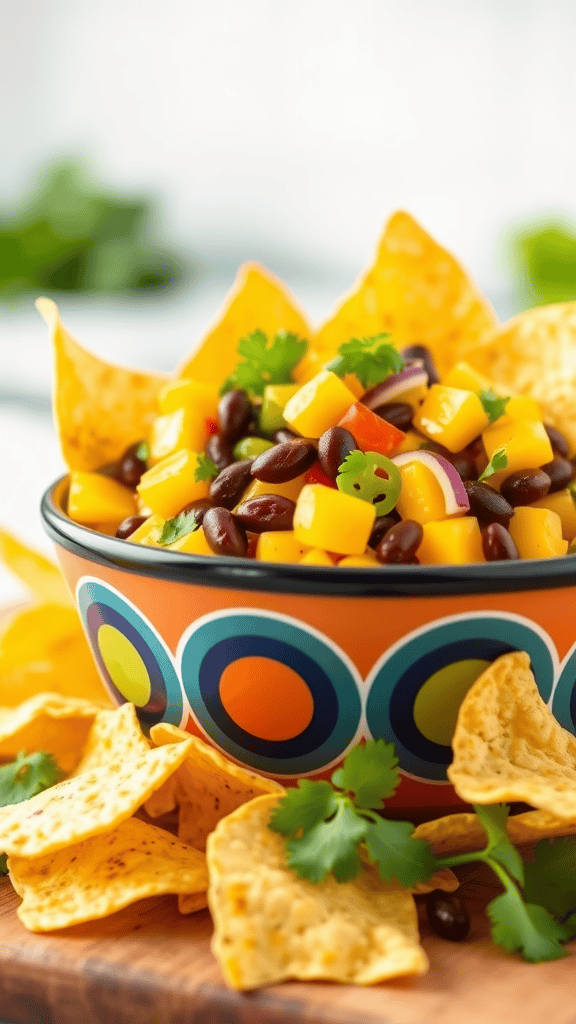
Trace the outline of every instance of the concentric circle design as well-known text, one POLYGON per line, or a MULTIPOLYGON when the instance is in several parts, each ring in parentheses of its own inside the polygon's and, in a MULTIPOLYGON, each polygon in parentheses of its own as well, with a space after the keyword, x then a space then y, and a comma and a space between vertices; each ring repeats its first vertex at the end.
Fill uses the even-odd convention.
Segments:
POLYGON ((387 651, 375 666, 367 680, 368 693, 366 715, 369 733, 394 743, 402 770, 424 781, 441 783, 447 780, 446 770, 452 759, 450 741, 460 704, 469 687, 487 664, 504 654, 517 649, 528 652, 540 693, 545 701, 550 695, 555 674, 556 653, 548 637, 536 624, 517 616, 498 613, 459 616, 437 621, 410 634, 387 651))
POLYGON ((357 737, 361 718, 360 678, 352 662, 329 638, 288 617, 260 611, 236 610, 206 616, 192 625, 182 638, 178 651, 182 683, 194 718, 205 734, 227 755, 266 774, 289 777, 318 772, 338 761, 357 737))
POLYGON ((574 645, 564 660, 553 696, 552 705, 552 712, 563 727, 571 733, 576 734, 576 645, 574 645))
POLYGON ((180 726, 183 718, 183 698, 180 683, 168 649, 155 629, 127 599, 111 587, 91 578, 84 578, 79 583, 77 590, 77 602, 86 633, 104 682, 113 700, 119 704, 129 701, 134 703, 142 727, 146 729, 159 722, 167 722, 180 726))

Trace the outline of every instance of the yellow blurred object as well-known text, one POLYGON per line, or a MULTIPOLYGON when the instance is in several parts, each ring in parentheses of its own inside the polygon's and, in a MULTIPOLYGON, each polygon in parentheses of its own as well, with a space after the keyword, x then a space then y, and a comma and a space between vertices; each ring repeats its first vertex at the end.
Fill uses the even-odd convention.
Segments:
POLYGON ((67 512, 70 518, 77 522, 85 524, 102 523, 119 525, 122 520, 136 513, 136 505, 133 493, 114 479, 95 473, 72 471, 70 475, 70 483, 67 512))
POLYGON ((527 396, 511 396, 506 404, 504 412, 504 416, 512 420, 521 420, 540 421, 542 418, 541 408, 538 402, 534 399, 527 396))
POLYGON ((29 547, 8 531, 0 528, 0 559, 6 566, 34 595, 38 600, 52 604, 60 604, 67 607, 73 603, 59 568, 41 553, 29 547))
POLYGON ((216 385, 208 384, 186 378, 182 378, 165 385, 160 392, 158 400, 159 413, 166 414, 183 407, 189 408, 202 417, 216 419, 218 403, 218 389, 216 385))
POLYGON ((287 403, 284 409, 284 418, 289 425, 304 437, 319 438, 324 431, 337 424, 341 418, 356 401, 356 397, 335 374, 327 370, 323 370, 299 389, 299 390, 287 403))
POLYGON ((538 508, 531 506, 521 506, 516 508, 509 526, 509 531, 522 559, 546 558, 566 554, 569 542, 562 537, 562 523, 560 517, 557 513, 546 508, 538 508))
POLYGON ((421 434, 411 429, 407 431, 407 432, 404 438, 400 444, 395 450, 395 455, 409 451, 416 451, 427 445, 428 443, 427 439, 421 434))
POLYGON ((211 548, 207 540, 203 529, 200 527, 181 538, 166 547, 170 550, 199 555, 214 556, 215 552, 211 548))
POLYGON ((181 407, 171 412, 157 417, 152 424, 149 437, 150 448, 149 465, 153 466, 168 456, 184 448, 203 452, 208 436, 204 417, 189 407, 181 407))
POLYGON ((337 490, 318 484, 308 484, 303 489, 297 501, 294 516, 294 532, 297 539, 303 544, 344 555, 360 555, 364 553, 374 524, 376 513, 373 505, 337 490))
POLYGON ((490 421, 477 395, 471 391, 440 385, 432 385, 423 403, 414 418, 414 426, 423 434, 454 453, 459 452, 475 439, 488 425, 490 421))
POLYGON ((368 551, 361 555, 348 556, 340 560, 339 567, 376 567, 381 564, 376 557, 373 552, 368 551))
POLYGON ((421 524, 431 521, 439 521, 447 518, 446 503, 442 489, 433 472, 421 462, 415 461, 399 467, 402 480, 402 489, 396 505, 396 510, 403 520, 413 520, 421 524))
POLYGON ((167 519, 179 513, 189 502, 209 496, 209 481, 195 479, 201 456, 198 452, 187 449, 182 449, 165 458, 143 474, 137 488, 139 495, 155 513, 167 519))
POLYGON ((322 370, 324 361, 322 357, 310 347, 294 369, 292 375, 295 381, 301 385, 308 382, 322 370))
POLYGON ((490 460, 495 452, 503 446, 507 457, 506 477, 519 470, 539 467, 551 461, 554 457, 550 441, 542 423, 538 421, 513 420, 504 418, 492 424, 483 431, 482 438, 487 455, 490 460))
POLYGON ((417 553, 417 558, 421 564, 462 564, 484 562, 485 558, 483 553, 480 529, 477 520, 471 516, 466 518, 445 520, 441 522, 428 522, 423 525, 424 536, 417 553))
POLYGON ((299 562, 308 549, 307 545, 300 542, 293 531, 270 531, 259 535, 256 551, 256 558, 263 561, 288 563, 299 562))
POLYGON ((490 388, 494 389, 491 381, 472 367, 466 361, 459 361, 451 367, 443 377, 441 383, 448 387, 476 392, 490 388))
POLYGON ((327 551, 317 548, 313 548, 304 555, 300 560, 300 564, 306 565, 327 566, 332 566, 335 564, 333 559, 327 551))
POLYGON ((539 500, 533 503, 531 507, 538 508, 544 508, 554 512, 560 517, 562 528, 562 535, 564 539, 570 541, 576 537, 576 505, 571 493, 567 488, 550 494, 539 500))
POLYGON ((305 484, 305 473, 291 480, 281 483, 266 483, 256 479, 250 484, 241 497, 239 504, 249 499, 271 494, 275 495, 279 495, 295 502, 305 484))
POLYGON ((130 542, 140 544, 146 546, 158 546, 158 542, 165 522, 164 518, 156 514, 152 514, 126 539, 130 542))

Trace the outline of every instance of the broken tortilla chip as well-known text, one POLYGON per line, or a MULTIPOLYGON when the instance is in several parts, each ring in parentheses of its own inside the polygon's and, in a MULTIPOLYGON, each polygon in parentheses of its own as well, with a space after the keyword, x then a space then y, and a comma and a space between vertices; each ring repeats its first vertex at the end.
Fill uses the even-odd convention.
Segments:
POLYGON ((189 744, 189 752, 180 769, 175 773, 176 797, 179 807, 179 839, 204 851, 208 834, 212 832, 219 820, 243 804, 262 794, 283 793, 283 788, 278 783, 251 772, 230 761, 202 740, 168 723, 159 723, 151 728, 150 737, 155 746, 185 742, 189 744))
POLYGON ((33 697, 14 708, 0 707, 0 758, 14 759, 20 751, 34 752, 40 750, 53 755, 64 772, 72 770, 78 761, 95 715, 101 710, 99 706, 80 698, 64 697, 56 693, 42 693, 33 697))
MULTIPOLYGON (((485 832, 476 814, 463 812, 445 816, 422 824, 415 829, 414 838, 426 840, 430 845, 435 856, 440 857, 480 850, 486 847, 488 839, 485 832)), ((507 820, 507 831, 511 842, 518 846, 529 845, 544 839, 552 839, 576 834, 576 823, 556 818, 543 810, 534 810, 511 816, 507 820)))
POLYGON ((54 413, 63 455, 70 470, 93 471, 119 458, 129 445, 147 436, 149 427, 156 414, 158 393, 168 378, 162 374, 132 370, 108 363, 86 350, 72 338, 61 322, 57 306, 49 299, 40 297, 35 304, 49 327, 54 351, 55 379, 54 413))
POLYGON ((491 804, 506 801, 523 801, 561 819, 576 820, 576 738, 560 726, 540 696, 532 673, 528 654, 521 651, 507 654, 499 658, 482 673, 469 690, 460 707, 452 743, 454 758, 447 774, 460 797, 468 803, 491 804))
POLYGON ((489 303, 456 260, 430 237, 427 233, 408 213, 399 210, 390 218, 380 242, 374 264, 363 275, 329 320, 320 329, 313 340, 313 349, 327 359, 335 355, 340 345, 354 337, 372 337, 384 332, 391 333, 393 342, 398 348, 421 343, 429 348, 440 372, 445 372, 458 359, 464 358, 466 350, 497 325, 497 318, 489 303))
POLYGON ((82 752, 82 756, 74 772, 74 776, 112 764, 118 764, 124 761, 133 760, 149 752, 150 746, 142 732, 134 704, 126 703, 113 710, 100 710, 93 719, 87 739, 82 752))
POLYGON ((207 841, 207 859, 210 876, 208 900, 215 927, 212 948, 230 987, 246 990, 289 979, 324 979, 353 984, 372 984, 397 976, 425 973, 428 966, 426 955, 419 945, 417 915, 413 896, 405 889, 381 881, 375 868, 367 867, 352 883, 338 883, 331 877, 319 884, 311 884, 286 867, 284 839, 268 829, 268 821, 279 796, 269 795, 255 799, 221 821, 207 841))
POLYGON ((7 567, 39 601, 52 605, 62 605, 68 608, 72 606, 72 600, 59 567, 39 552, 26 545, 10 532, 0 528, 0 559, 7 567))
POLYGON ((108 916, 140 899, 163 894, 186 894, 197 903, 197 909, 206 904, 208 874, 204 855, 180 842, 169 833, 131 817, 120 824, 114 831, 93 837, 48 856, 34 858, 12 857, 8 860, 11 882, 23 901, 16 911, 27 929, 36 932, 49 931, 108 916))
POLYGON ((532 309, 518 315, 502 327, 495 330, 466 353, 466 360, 477 369, 488 376, 502 392, 529 396, 537 400, 543 411, 545 420, 558 428, 569 441, 572 455, 576 452, 576 301, 532 309))
POLYGON ((0 849, 10 856, 40 857, 114 829, 123 821, 132 816, 155 789, 178 768, 188 754, 191 745, 181 742, 152 749, 136 758, 108 764, 65 780, 39 794, 22 804, 0 808, 0 849))
POLYGON ((310 338, 310 328, 303 313, 295 299, 281 281, 263 267, 255 263, 245 263, 239 269, 234 286, 226 298, 213 324, 195 351, 184 359, 177 372, 179 377, 190 377, 197 381, 219 385, 233 370, 238 360, 237 346, 239 341, 259 328, 271 339, 281 330, 295 333, 304 338, 310 338))

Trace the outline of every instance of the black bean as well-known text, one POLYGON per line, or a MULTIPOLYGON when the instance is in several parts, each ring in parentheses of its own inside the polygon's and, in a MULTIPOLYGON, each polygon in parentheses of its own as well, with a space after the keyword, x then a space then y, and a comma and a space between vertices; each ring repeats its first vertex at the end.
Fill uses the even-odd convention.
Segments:
POLYGON ((122 456, 117 465, 114 475, 117 480, 124 485, 131 488, 135 488, 140 481, 141 477, 147 468, 146 461, 139 458, 136 453, 141 443, 140 441, 129 446, 122 456))
POLYGON ((278 444, 264 452, 253 460, 251 472, 253 477, 267 483, 281 483, 289 481, 299 476, 311 467, 317 458, 317 451, 315 445, 310 441, 302 439, 278 444))
POLYGON ((288 428, 282 428, 272 433, 271 438, 276 444, 280 444, 286 442, 298 439, 298 435, 297 435, 288 428))
POLYGON ((218 423, 223 439, 233 444, 237 440, 246 435, 254 415, 254 409, 245 392, 240 390, 232 390, 225 393, 220 400, 218 406, 218 423))
POLYGON ((564 489, 572 478, 573 468, 572 463, 565 458, 557 455, 551 462, 541 467, 550 479, 551 483, 548 494, 564 489))
POLYGON ((231 446, 227 442, 221 435, 217 434, 210 437, 206 446, 206 454, 215 464, 221 470, 232 464, 235 461, 231 446))
POLYGON ((513 508, 509 502, 493 488, 482 482, 475 482, 465 481, 465 488, 470 506, 470 515, 475 516, 478 520, 480 527, 485 527, 492 523, 498 523, 507 529, 513 514, 513 508))
POLYGON ((202 526, 207 541, 212 550, 217 554, 239 557, 245 556, 248 548, 248 541, 245 529, 228 509, 221 507, 208 509, 205 515, 202 526))
POLYGON ((375 519, 374 525, 368 543, 369 547, 376 548, 378 544, 386 532, 400 521, 400 517, 396 511, 394 509, 386 515, 380 516, 375 519))
POLYGON ((212 504, 226 508, 231 509, 235 506, 251 479, 252 460, 245 460, 235 463, 223 469, 210 485, 209 496, 212 504))
POLYGON ((379 561, 385 564, 409 564, 415 556, 423 538, 423 530, 420 524, 411 520, 404 520, 391 527, 384 535, 376 547, 376 556, 379 561))
POLYGON ((514 507, 528 505, 543 497, 549 492, 551 483, 550 478, 542 469, 524 469, 513 473, 504 480, 501 486, 501 495, 514 507))
POLYGON ((211 508, 212 504, 208 498, 201 498, 189 503, 182 509, 180 514, 193 513, 195 521, 200 525, 202 524, 204 516, 207 510, 211 508))
POLYGON ((440 890, 435 890, 427 895, 426 902, 427 915, 430 926, 440 937, 452 941, 462 941, 468 934, 470 926, 470 918, 465 905, 456 893, 449 894, 440 890))
POLYGON ((569 444, 567 440, 556 428, 549 424, 544 424, 544 427, 552 446, 554 453, 564 458, 567 458, 569 453, 569 444))
POLYGON ((388 402, 373 409, 374 413, 399 429, 403 431, 408 431, 411 427, 414 414, 414 410, 410 404, 402 402, 388 402))
POLYGON ((270 531, 277 531, 292 530, 295 505, 293 501, 283 496, 273 495, 263 495, 249 499, 239 505, 235 514, 239 522, 250 532, 259 533, 270 531))
POLYGON ((437 384, 439 381, 439 376, 435 366, 433 358, 428 348, 422 345, 417 344, 406 347, 401 351, 401 355, 407 360, 418 359, 423 361, 425 370, 428 373, 429 385, 437 384))
POLYGON ((445 457, 452 465, 456 470, 463 481, 474 481, 477 477, 477 472, 475 460, 471 452, 466 449, 457 453, 452 453, 448 452, 445 457))
POLYGON ((116 531, 116 537, 123 539, 127 538, 146 521, 147 517, 140 515, 132 515, 121 522, 116 531))
POLYGON ((321 436, 318 442, 318 460, 323 471, 330 479, 335 480, 338 474, 338 469, 348 455, 358 447, 354 436, 345 428, 336 426, 328 429, 321 436))
POLYGON ((514 560, 520 557, 516 546, 510 534, 506 528, 499 523, 493 522, 481 531, 483 552, 487 561, 514 560))

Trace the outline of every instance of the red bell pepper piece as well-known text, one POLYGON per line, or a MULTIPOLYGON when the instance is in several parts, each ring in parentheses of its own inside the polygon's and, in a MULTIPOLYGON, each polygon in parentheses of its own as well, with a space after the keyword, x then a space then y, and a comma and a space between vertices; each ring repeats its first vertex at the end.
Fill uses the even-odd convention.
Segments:
POLYGON ((326 475, 318 463, 316 463, 305 473, 305 482, 308 484, 321 484, 334 489, 337 487, 336 482, 326 475))
POLYGON ((217 421, 210 417, 205 419, 205 429, 208 436, 216 436, 219 432, 219 427, 217 421))
POLYGON ((359 449, 365 452, 375 452, 387 456, 396 450, 405 437, 405 433, 376 414, 361 403, 357 402, 349 408, 338 424, 351 432, 355 439, 359 449))

